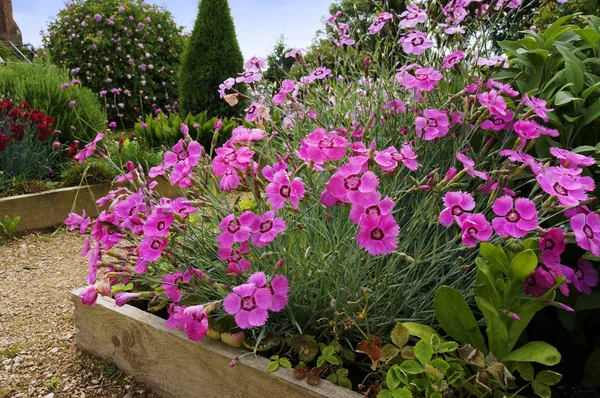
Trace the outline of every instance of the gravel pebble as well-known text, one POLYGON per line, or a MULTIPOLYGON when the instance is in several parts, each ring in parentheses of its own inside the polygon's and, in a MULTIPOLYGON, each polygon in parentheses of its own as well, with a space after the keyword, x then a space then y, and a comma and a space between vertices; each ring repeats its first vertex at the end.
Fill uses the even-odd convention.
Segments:
POLYGON ((0 398, 16 398, 35 397, 39 398, 134 397, 159 397, 147 387, 97 358, 76 349, 75 329, 70 298, 71 290, 83 286, 87 272, 86 259, 79 256, 83 243, 83 237, 65 230, 60 230, 53 234, 32 233, 0 246, 0 328, 0 398))

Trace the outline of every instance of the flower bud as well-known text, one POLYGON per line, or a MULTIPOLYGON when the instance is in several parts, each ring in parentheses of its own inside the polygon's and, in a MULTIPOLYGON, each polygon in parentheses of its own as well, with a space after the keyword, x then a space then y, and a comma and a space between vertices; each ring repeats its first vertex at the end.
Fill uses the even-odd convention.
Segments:
POLYGON ((516 239, 509 239, 506 243, 507 250, 508 250, 513 253, 519 253, 525 249, 524 243, 520 240, 516 239))

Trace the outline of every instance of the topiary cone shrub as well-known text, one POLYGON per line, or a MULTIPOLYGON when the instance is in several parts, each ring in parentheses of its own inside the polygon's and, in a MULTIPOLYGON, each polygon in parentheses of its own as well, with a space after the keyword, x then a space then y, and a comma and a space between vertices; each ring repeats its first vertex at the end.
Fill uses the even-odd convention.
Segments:
POLYGON ((199 4, 198 15, 191 35, 186 44, 181 60, 181 65, 179 73, 180 97, 180 106, 183 114, 197 114, 207 110, 208 116, 225 116, 230 117, 237 114, 240 106, 232 108, 220 99, 218 92, 220 84, 226 79, 237 74, 243 64, 243 58, 238 44, 234 25, 227 0, 201 0, 199 4))
POLYGON ((109 120, 129 125, 152 108, 172 108, 177 97, 176 74, 183 45, 182 28, 176 25, 171 14, 162 7, 147 4, 141 0, 75 0, 59 13, 56 19, 50 23, 47 35, 43 38, 46 51, 56 64, 71 69, 81 82, 104 98, 109 120))

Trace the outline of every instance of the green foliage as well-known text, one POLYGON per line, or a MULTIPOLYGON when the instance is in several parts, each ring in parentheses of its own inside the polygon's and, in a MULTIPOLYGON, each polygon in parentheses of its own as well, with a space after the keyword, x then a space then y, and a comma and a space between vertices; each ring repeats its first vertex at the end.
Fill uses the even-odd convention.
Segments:
POLYGON ((183 114, 196 114, 205 111, 211 116, 225 116, 229 117, 237 114, 241 106, 231 108, 219 98, 219 85, 228 78, 236 76, 242 70, 243 58, 237 40, 233 21, 227 0, 201 0, 199 4, 198 15, 191 35, 187 41, 181 60, 181 65, 179 73, 180 99, 180 106, 183 114))
POLYGON ((149 150, 136 141, 131 141, 127 139, 120 143, 116 140, 107 145, 110 153, 110 159, 102 157, 91 157, 87 159, 82 163, 72 162, 61 172, 62 186, 77 186, 81 184, 89 185, 110 183, 118 176, 126 171, 126 163, 130 161, 135 165, 140 165, 146 171, 162 162, 162 153, 154 150, 149 150))
POLYGON ((288 369, 292 367, 291 363, 288 359, 284 357, 280 357, 279 355, 274 355, 270 357, 270 361, 267 366, 267 370, 268 372, 272 372, 276 371, 279 367, 288 368, 288 369))
MULTIPOLYGON (((168 115, 163 113, 159 114, 156 118, 149 114, 143 123, 141 122, 136 123, 135 130, 136 137, 147 147, 152 148, 171 147, 180 139, 184 137, 181 131, 181 123, 188 125, 190 136, 201 144, 207 152, 210 150, 215 131, 214 125, 218 118, 216 117, 208 118, 206 110, 194 116, 190 114, 183 120, 180 115, 174 114, 168 115)), ((214 146, 219 147, 228 139, 229 139, 234 128, 238 126, 237 122, 222 118, 223 125, 218 135, 214 146)))
POLYGON ((9 240, 14 238, 14 232, 20 221, 20 217, 18 216, 13 217, 15 218, 11 218, 7 215, 5 215, 3 220, 0 223, 0 231, 9 240))
POLYGON ((146 112, 152 110, 152 103, 161 108, 171 105, 177 94, 176 75, 184 42, 181 28, 176 25, 171 14, 162 7, 147 4, 140 0, 74 0, 71 6, 60 11, 56 19, 50 23, 47 34, 44 38, 45 50, 56 64, 71 69, 79 69, 77 77, 96 94, 104 90, 109 91, 104 98, 108 107, 108 115, 111 120, 122 120, 124 124, 131 125, 146 112), (120 88, 121 94, 111 94, 112 88, 120 88), (97 15, 102 18, 99 22, 95 19, 97 15), (119 7, 124 7, 123 11, 119 12, 119 7))
POLYGON ((5 62, 17 62, 19 61, 10 48, 5 44, 4 43, 0 43, 0 56, 4 61, 5 62))
POLYGON ((286 45, 285 38, 282 34, 278 39, 271 52, 267 57, 268 68, 263 75, 264 78, 269 81, 281 81, 286 78, 294 63, 296 62, 294 58, 286 58, 285 54, 291 49, 286 45))
POLYGON ((535 143, 539 156, 547 156, 548 147, 553 146, 569 149, 584 145, 596 145, 600 140, 600 71, 597 67, 600 63, 600 19, 594 16, 582 17, 566 16, 552 23, 551 27, 539 33, 530 31, 522 39, 515 41, 504 41, 499 43, 509 58, 510 68, 498 73, 494 78, 506 81, 516 79, 516 85, 521 92, 533 93, 537 97, 548 101, 548 107, 554 107, 554 112, 550 113, 550 123, 561 132, 558 141, 546 138, 535 143))
POLYGON ((89 90, 78 85, 64 89, 60 88, 63 83, 70 82, 72 77, 66 69, 51 65, 43 60, 33 64, 17 63, 0 66, 0 92, 8 95, 11 99, 25 101, 29 103, 32 107, 53 118, 55 122, 54 128, 62 132, 59 137, 62 142, 67 142, 73 137, 86 141, 91 141, 96 135, 105 128, 105 115, 101 107, 97 96, 89 90), (69 104, 72 101, 76 101, 76 106, 70 108, 69 104))

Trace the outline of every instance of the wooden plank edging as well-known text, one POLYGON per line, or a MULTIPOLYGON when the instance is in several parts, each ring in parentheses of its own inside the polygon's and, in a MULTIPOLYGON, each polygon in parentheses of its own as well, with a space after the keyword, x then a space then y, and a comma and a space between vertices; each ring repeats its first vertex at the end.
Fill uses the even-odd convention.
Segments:
MULTIPOLYGON (((18 216, 22 218, 14 232, 43 229, 61 225, 71 212, 79 214, 84 210, 88 216, 95 217, 99 214, 96 200, 107 195, 110 190, 115 188, 109 184, 105 185, 93 185, 56 189, 40 193, 14 196, 0 199, 0 219, 7 215, 12 218, 18 216)), ((180 191, 164 181, 160 180, 156 189, 164 196, 172 198, 180 195, 180 191)))
POLYGON ((191 342, 182 331, 167 328, 163 319, 129 305, 117 307, 113 299, 99 296, 94 308, 82 304, 78 295, 81 289, 72 292, 71 297, 75 307, 74 315, 78 348, 115 364, 118 368, 142 381, 162 396, 172 398, 217 398, 228 397, 251 398, 279 397, 288 398, 358 398, 364 396, 323 380, 318 386, 312 386, 303 381, 293 379, 293 370, 281 368, 271 374, 265 370, 269 360, 260 356, 246 355, 233 367, 229 367, 230 360, 247 352, 240 348, 235 348, 207 338, 199 342, 191 342))

